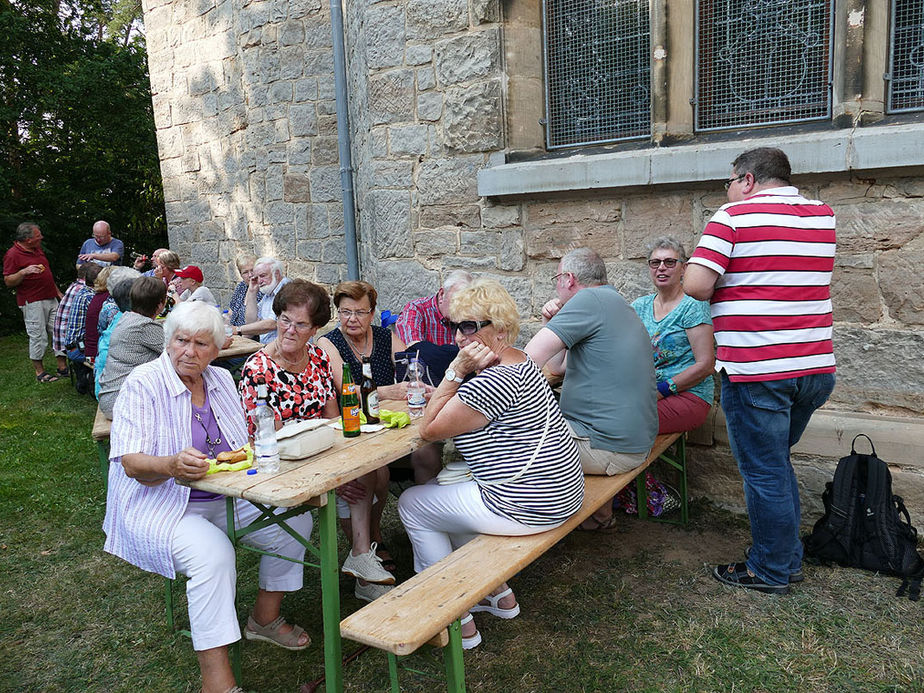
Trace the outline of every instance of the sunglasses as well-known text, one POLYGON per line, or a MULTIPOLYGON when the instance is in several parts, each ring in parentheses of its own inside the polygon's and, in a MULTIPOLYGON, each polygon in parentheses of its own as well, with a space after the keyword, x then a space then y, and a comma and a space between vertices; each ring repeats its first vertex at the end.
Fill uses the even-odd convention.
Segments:
POLYGON ((480 320, 463 320, 465 321, 457 322, 449 321, 449 326, 453 333, 460 331, 465 336, 469 336, 473 335, 486 326, 491 324, 491 320, 478 321, 480 320))
POLYGON ((658 269, 663 262, 664 266, 670 269, 675 267, 679 261, 678 259, 670 258, 665 258, 661 259, 652 259, 648 260, 648 264, 651 269, 658 269))

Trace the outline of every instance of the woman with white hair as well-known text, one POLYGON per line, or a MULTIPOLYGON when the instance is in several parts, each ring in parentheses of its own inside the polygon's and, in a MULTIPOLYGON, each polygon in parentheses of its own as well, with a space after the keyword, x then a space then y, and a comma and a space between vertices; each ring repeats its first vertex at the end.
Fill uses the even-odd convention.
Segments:
MULTIPOLYGON (((190 577, 186 584, 192 639, 202 673, 202 690, 208 693, 237 691, 226 648, 241 637, 234 601, 236 586, 235 551, 226 534, 226 501, 221 495, 198 491, 176 482, 201 480, 209 469, 208 459, 248 442, 244 411, 233 380, 228 371, 208 365, 217 355, 225 335, 220 313, 202 302, 186 302, 173 310, 164 324, 165 351, 159 358, 136 368, 124 382, 113 411, 107 508, 103 528, 106 534, 105 550, 143 569, 173 579, 178 571, 190 577)), ((246 638, 268 641, 289 650, 304 650, 311 640, 301 627, 287 624, 279 612, 284 593, 301 589, 303 576, 302 560, 305 546, 276 526, 247 535, 244 541, 281 557, 262 556, 259 573, 260 588, 245 630, 246 638)), ((260 514, 249 502, 235 501, 235 522, 243 527, 260 514)), ((288 520, 289 527, 305 538, 311 534, 311 515, 307 513, 288 520)))

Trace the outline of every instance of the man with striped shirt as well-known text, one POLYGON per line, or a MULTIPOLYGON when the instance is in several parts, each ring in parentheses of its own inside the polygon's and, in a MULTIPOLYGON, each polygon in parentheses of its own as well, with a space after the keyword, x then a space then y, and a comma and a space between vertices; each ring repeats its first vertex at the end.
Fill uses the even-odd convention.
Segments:
POLYGON ((744 561, 716 566, 713 577, 726 584, 769 593, 788 594, 790 583, 801 581, 800 503, 798 485, 790 459, 790 448, 798 442, 814 411, 826 401, 834 386, 835 362, 832 347, 832 310, 829 290, 835 255, 835 216, 829 205, 802 197, 790 183, 791 168, 787 156, 779 149, 763 147, 744 152, 734 160, 726 188, 729 202, 712 216, 689 263, 683 290, 696 299, 710 300, 717 345, 716 370, 721 373, 721 398, 732 450, 742 475, 753 541, 744 561))

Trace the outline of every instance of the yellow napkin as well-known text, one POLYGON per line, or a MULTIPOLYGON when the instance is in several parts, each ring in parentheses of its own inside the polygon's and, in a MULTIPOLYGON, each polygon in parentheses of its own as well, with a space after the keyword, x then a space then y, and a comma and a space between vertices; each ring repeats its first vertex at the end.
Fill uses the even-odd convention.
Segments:
POLYGON ((408 413, 380 409, 379 414, 380 420, 382 424, 389 428, 401 428, 410 424, 410 417, 408 413))
POLYGON ((234 463, 224 462, 219 462, 215 459, 209 459, 209 468, 206 474, 209 475, 220 472, 227 471, 237 471, 247 469, 253 465, 254 455, 251 445, 248 443, 243 448, 247 454, 247 458, 242 461, 234 463))

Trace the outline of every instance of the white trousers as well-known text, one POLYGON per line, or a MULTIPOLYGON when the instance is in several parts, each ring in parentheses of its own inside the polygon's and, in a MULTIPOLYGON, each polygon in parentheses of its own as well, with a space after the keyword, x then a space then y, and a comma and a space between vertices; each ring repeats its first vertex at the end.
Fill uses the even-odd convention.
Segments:
MULTIPOLYGON (((234 602, 236 591, 236 571, 235 550, 226 533, 226 501, 222 498, 213 501, 189 502, 173 536, 172 550, 175 570, 189 578, 186 587, 190 626, 194 650, 199 651, 230 644, 242 638, 234 602)), ((304 568, 302 564, 262 555, 259 570, 259 587, 264 590, 290 592, 302 588, 304 568)), ((305 548, 281 528, 272 526, 249 535, 242 540, 249 545, 299 560, 304 556, 305 548)), ((235 503, 235 526, 239 528, 248 524, 259 515, 259 510, 247 501, 237 499, 235 503)), ((288 519, 289 526, 302 536, 309 537, 312 529, 312 516, 307 510, 304 514, 288 519)))
POLYGON ((480 534, 519 536, 534 534, 552 529, 558 525, 529 526, 509 519, 494 513, 484 504, 477 482, 473 481, 441 486, 434 479, 426 484, 414 486, 402 492, 398 502, 399 515, 411 541, 414 555, 415 571, 419 573, 480 534))

